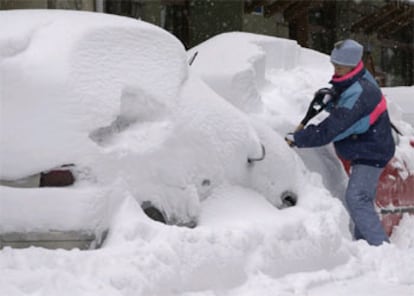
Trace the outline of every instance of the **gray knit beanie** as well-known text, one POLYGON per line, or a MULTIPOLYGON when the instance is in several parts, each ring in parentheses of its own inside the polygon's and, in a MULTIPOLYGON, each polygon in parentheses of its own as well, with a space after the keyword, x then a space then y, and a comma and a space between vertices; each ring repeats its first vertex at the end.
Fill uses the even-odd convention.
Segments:
POLYGON ((354 67, 359 63, 362 57, 363 51, 363 46, 357 42, 348 38, 347 40, 337 42, 334 48, 331 53, 331 62, 335 64, 354 67))

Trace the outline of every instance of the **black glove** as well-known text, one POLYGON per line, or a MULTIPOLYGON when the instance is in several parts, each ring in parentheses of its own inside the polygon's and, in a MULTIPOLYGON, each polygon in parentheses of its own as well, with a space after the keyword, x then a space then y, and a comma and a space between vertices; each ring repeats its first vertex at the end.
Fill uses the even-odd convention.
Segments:
POLYGON ((285 138, 284 138, 287 143, 290 147, 295 147, 296 145, 294 139, 294 135, 293 133, 289 133, 287 134, 286 134, 285 138))
POLYGON ((330 88, 321 88, 314 94, 314 98, 311 104, 315 106, 315 109, 322 108, 322 109, 326 107, 326 106, 330 101, 335 100, 336 96, 334 89, 330 88))
POLYGON ((304 118, 302 119, 301 123, 304 127, 308 122, 308 121, 314 117, 318 114, 326 107, 328 103, 335 100, 336 98, 336 94, 334 90, 335 89, 325 88, 320 88, 314 95, 314 97, 310 104, 306 114, 304 118))

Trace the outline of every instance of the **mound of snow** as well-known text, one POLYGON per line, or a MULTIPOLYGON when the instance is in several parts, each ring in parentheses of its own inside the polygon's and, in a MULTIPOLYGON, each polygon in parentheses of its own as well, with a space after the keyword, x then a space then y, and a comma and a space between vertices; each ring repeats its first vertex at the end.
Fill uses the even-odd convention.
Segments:
POLYGON ((0 11, 0 79, 2 117, 0 127, 1 179, 16 179, 67 163, 76 163, 96 152, 96 145, 89 137, 90 133, 98 128, 109 124, 126 109, 132 108, 127 98, 131 89, 139 88, 139 95, 156 97, 158 101, 168 106, 175 100, 181 85, 187 76, 187 64, 185 51, 181 43, 174 37, 158 27, 129 18, 84 12, 28 10, 29 11, 0 11))
MULTIPOLYGON (((2 24, 8 28, 16 26, 17 34, 5 32, 0 35, 3 115, 1 119, 1 180, 17 179, 67 163, 74 164, 80 172, 87 171, 87 175, 79 174, 75 188, 102 188, 87 199, 81 189, 72 190, 73 198, 85 198, 85 205, 77 204, 78 212, 93 220, 102 215, 106 216, 105 209, 113 213, 124 197, 132 196, 141 204, 148 202, 160 209, 169 224, 188 224, 197 219, 201 207, 200 203, 222 186, 238 186, 256 191, 277 207, 281 206, 281 196, 287 191, 298 194, 304 171, 303 164, 285 144, 282 138, 263 123, 253 123, 245 113, 233 106, 198 77, 197 71, 188 68, 186 51, 176 38, 161 29, 143 22, 122 17, 82 12, 36 10, 2 12, 2 24), (94 197, 99 195, 104 207, 96 209, 95 215, 89 211, 89 204, 95 204, 94 197), (264 161, 249 163, 248 159, 261 159, 264 155, 264 161)), ((258 65, 254 59, 245 59, 249 54, 247 50, 243 66, 248 70, 258 65)), ((239 76, 239 68, 229 68, 228 77, 239 76)), ((46 199, 59 193, 45 190, 46 199)), ((58 199, 64 205, 69 205, 70 200, 58 199)), ((14 225, 29 225, 27 219, 14 225)), ((40 213, 31 219, 41 221, 40 213)), ((6 203, 12 213, 14 204, 6 203)), ((266 61, 261 61, 264 71, 266 61)), ((246 87, 253 84, 246 81, 246 87)), ((257 47, 252 44, 250 50, 257 47)))
MULTIPOLYGON (((197 56, 193 63, 192 67, 212 89, 242 111, 249 113, 257 113, 263 111, 262 92, 269 87, 269 73, 276 72, 290 72, 299 66, 312 69, 315 78, 321 76, 316 74, 329 73, 330 67, 327 56, 312 50, 301 48, 296 41, 273 37, 239 32, 232 32, 218 35, 189 50, 189 57, 198 52, 197 56)), ((298 85, 297 90, 301 89, 301 81, 297 81, 298 85)))

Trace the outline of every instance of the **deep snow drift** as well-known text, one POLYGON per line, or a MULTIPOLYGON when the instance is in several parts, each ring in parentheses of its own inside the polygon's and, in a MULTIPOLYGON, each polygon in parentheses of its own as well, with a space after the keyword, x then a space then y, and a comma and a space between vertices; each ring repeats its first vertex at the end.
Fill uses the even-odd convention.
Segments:
MULTIPOLYGON (((375 248, 350 239, 347 214, 338 198, 346 185, 346 177, 330 146, 314 150, 297 151, 288 147, 283 140, 284 134, 295 128, 315 90, 326 85, 332 70, 327 56, 300 47, 293 41, 251 34, 235 33, 224 34, 211 39, 186 53, 177 39, 161 29, 143 22, 116 16, 68 11, 0 11, 0 27, 10 29, 0 31, 0 91, 1 96, 0 149, 1 180, 19 179, 68 163, 76 164, 77 183, 65 189, 0 187, 0 232, 14 231, 86 229, 99 232, 109 228, 109 235, 101 249, 90 251, 69 251, 34 248, 20 250, 5 248, 0 251, 0 295, 331 295, 339 290, 345 295, 370 293, 373 285, 378 287, 377 295, 389 295, 388 290, 398 295, 411 295, 414 284, 414 219, 406 215, 392 237, 393 244, 375 248), (141 207, 143 201, 150 201, 162 210, 170 224, 198 224, 193 229, 154 222, 145 215, 141 207), (280 197, 286 191, 294 192, 299 198, 297 206, 282 210, 280 197), (262 157, 262 145, 266 154, 264 160, 248 164, 247 160, 262 157), (186 64, 196 50, 199 54, 191 67, 186 64)), ((392 115, 405 134, 398 152, 412 163, 414 156, 406 141, 413 134, 412 126, 402 120, 401 110, 395 106, 392 115)), ((387 89, 390 102, 394 90, 387 89)))

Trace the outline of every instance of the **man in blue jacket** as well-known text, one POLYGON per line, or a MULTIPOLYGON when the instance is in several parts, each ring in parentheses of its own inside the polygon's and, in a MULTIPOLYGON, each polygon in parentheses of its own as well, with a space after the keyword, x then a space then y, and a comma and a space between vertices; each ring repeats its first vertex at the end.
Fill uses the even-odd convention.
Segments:
POLYGON ((355 239, 364 239, 371 245, 379 245, 389 240, 375 211, 374 202, 379 178, 383 169, 394 154, 395 147, 385 100, 378 85, 372 76, 364 67, 362 60, 363 46, 354 40, 349 39, 336 43, 331 53, 331 61, 335 69, 335 73, 330 82, 334 91, 337 95, 335 100, 329 103, 327 111, 331 114, 318 125, 310 125, 303 129, 287 135, 285 139, 289 145, 300 148, 321 146, 333 142, 338 156, 351 162, 351 171, 345 197, 345 201, 350 215, 355 225, 354 234, 355 239))

